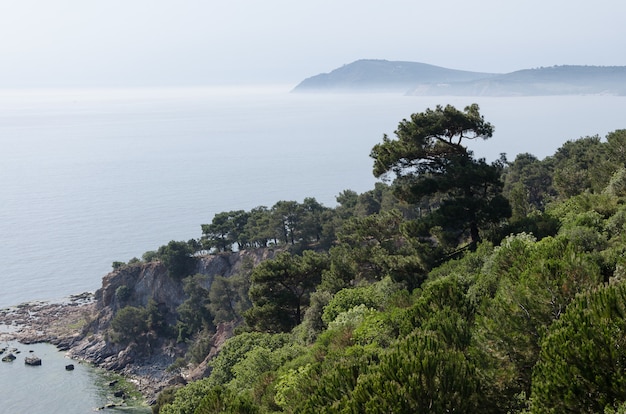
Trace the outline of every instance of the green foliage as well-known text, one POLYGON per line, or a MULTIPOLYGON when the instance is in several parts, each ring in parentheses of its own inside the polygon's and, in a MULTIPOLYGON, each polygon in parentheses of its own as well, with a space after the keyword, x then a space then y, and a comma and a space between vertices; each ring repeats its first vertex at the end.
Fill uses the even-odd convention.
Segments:
POLYGON ((591 136, 569 141, 559 148, 551 159, 552 167, 554 169, 553 178, 554 185, 561 198, 568 198, 579 194, 587 190, 598 192, 605 188, 616 168, 614 164, 607 162, 608 154, 606 145, 602 143, 599 136, 591 136))
POLYGON ((165 320, 166 310, 159 307, 154 300, 150 299, 146 307, 126 306, 119 310, 111 320, 110 331, 110 338, 113 343, 128 344, 133 342, 142 345, 148 340, 147 335, 151 330, 158 335, 166 337, 171 336, 165 320))
POLYGON ((252 271, 249 295, 254 306, 243 315, 248 325, 260 331, 273 332, 288 332, 302 321, 303 313, 309 303, 310 295, 321 280, 322 271, 328 267, 328 260, 326 255, 308 251, 304 251, 301 257, 284 252, 279 254, 273 259, 264 261, 252 271))
POLYGON ((503 410, 520 409, 510 405, 516 402, 515 395, 530 395, 531 371, 537 360, 541 346, 541 341, 554 321, 559 319, 571 301, 577 294, 602 283, 602 275, 594 256, 581 253, 564 238, 546 238, 534 243, 528 236, 509 239, 501 249, 497 249, 485 273, 496 292, 492 299, 485 295, 477 320, 477 331, 473 337, 479 352, 491 368, 485 370, 484 374, 491 385, 490 391, 493 404, 503 410))
POLYGON ((245 354, 243 359, 233 365, 232 370, 234 376, 233 380, 229 383, 230 388, 238 391, 242 391, 250 388, 263 374, 277 370, 287 362, 292 360, 300 355, 305 351, 304 347, 293 344, 286 344, 277 348, 258 346, 253 348, 245 354))
POLYGON ((539 161, 535 156, 527 153, 517 155, 514 162, 509 165, 504 174, 504 184, 503 193, 510 200, 512 209, 512 218, 515 220, 524 218, 533 211, 543 211, 546 205, 556 194, 552 184, 551 163, 539 161))
POLYGON ((159 259, 167 268, 169 276, 175 279, 181 279, 189 275, 193 272, 196 262, 195 258, 193 256, 194 251, 187 242, 177 241, 171 241, 166 245, 160 247, 157 252, 157 255, 159 259))
MULTIPOLYGON (((202 379, 191 383, 183 387, 176 389, 174 397, 171 402, 160 407, 159 414, 194 414, 197 408, 211 389, 208 379, 202 379)), ((171 396, 168 396, 168 400, 171 400, 171 396)))
POLYGON ((609 133, 606 137, 608 151, 609 161, 618 165, 622 166, 626 165, 626 129, 621 129, 609 133))
POLYGON ((255 406, 251 400, 244 395, 234 392, 227 388, 218 386, 210 389, 200 403, 194 413, 195 414, 216 414, 220 413, 235 414, 255 414, 259 412, 259 409, 255 406))
POLYGON ((131 306, 127 306, 118 311, 111 321, 111 340, 115 343, 127 344, 131 342, 142 342, 144 336, 148 331, 148 313, 145 308, 140 308, 131 306))
POLYGON ((374 170, 374 175, 378 177, 391 171, 397 176, 401 177, 413 174, 412 168, 419 174, 434 172, 441 167, 441 162, 452 155, 466 153, 465 149, 461 144, 462 139, 490 138, 493 133, 493 126, 480 115, 478 105, 474 104, 460 111, 448 104, 446 107, 438 106, 433 110, 429 109, 421 113, 412 114, 409 121, 405 119, 399 123, 396 133, 398 141, 391 141, 385 134, 382 144, 378 144, 373 148, 371 156, 375 159, 374 170))
POLYGON ((329 329, 345 328, 346 327, 353 329, 361 324, 366 318, 377 312, 373 309, 368 307, 364 304, 360 304, 338 314, 333 320, 329 322, 329 329))
POLYGON ((626 414, 626 402, 625 402, 615 406, 609 406, 605 407, 604 413, 607 414, 626 414))
POLYGON ((235 379, 236 374, 234 370, 235 366, 246 358, 246 354, 256 348, 264 348, 271 351, 278 349, 290 343, 290 337, 286 334, 271 334, 255 332, 249 333, 242 333, 228 340, 224 345, 218 356, 209 363, 212 368, 212 374, 208 379, 210 386, 221 385, 226 385, 235 379))
POLYGON ((512 215, 509 201, 502 196, 502 184, 500 177, 504 168, 504 159, 489 165, 482 159, 475 160, 472 155, 461 143, 463 139, 490 138, 494 128, 480 115, 478 105, 474 104, 460 111, 449 105, 444 108, 440 106, 411 116, 411 120, 403 120, 395 132, 398 140, 391 140, 385 135, 382 143, 373 147, 371 155, 374 160, 374 175, 378 177, 391 174, 395 176, 394 185, 400 198, 412 202, 418 202, 429 196, 435 208, 421 225, 422 229, 420 236, 427 236, 431 228, 438 228, 448 233, 455 233, 454 238, 468 237, 474 245, 482 239, 478 229, 492 223, 496 223, 512 215))
POLYGON ((428 283, 419 291, 414 292, 415 299, 413 304, 397 314, 394 324, 397 326, 397 332, 400 337, 405 337, 409 335, 417 328, 434 327, 450 318, 458 322, 457 326, 453 330, 448 332, 441 331, 448 343, 462 349, 470 343, 470 333, 469 329, 473 321, 476 309, 467 294, 468 287, 456 276, 443 277, 428 283), (448 334, 455 335, 460 336, 448 336, 448 334))
POLYGON ((425 265, 420 243, 415 239, 407 235, 404 228, 405 220, 399 210, 391 210, 364 217, 355 217, 345 222, 337 236, 338 240, 337 245, 330 249, 330 271, 324 275, 324 289, 334 292, 355 283, 370 282, 389 276, 395 281, 404 282, 411 287, 419 286, 426 276, 425 265))
POLYGON ((158 395, 155 403, 152 407, 152 414, 160 414, 161 408, 167 404, 171 404, 174 401, 176 389, 177 388, 169 387, 162 390, 158 395))
MULTIPOLYGON (((367 345, 373 344, 382 348, 387 348, 396 340, 399 334, 399 319, 403 317, 404 313, 400 309, 384 312, 378 312, 368 308, 366 311, 362 311, 359 319, 352 317, 352 325, 357 325, 353 327, 352 338, 355 344, 366 346, 367 345), (361 322, 356 324, 353 322, 361 322)), ((363 304, 358 307, 364 307, 363 304)), ((340 320, 339 316, 336 320, 340 320)))
POLYGON ((321 319, 327 325, 334 320, 340 313, 348 311, 356 306, 363 305, 368 308, 381 309, 383 308, 387 299, 396 291, 401 287, 393 283, 390 278, 386 278, 381 281, 373 284, 354 288, 347 288, 337 292, 329 303, 325 306, 321 319))
POLYGON ((317 358, 323 358, 318 362, 309 362, 289 370, 279 377, 276 391, 275 400, 284 411, 291 413, 314 413, 337 412, 349 401, 352 391, 356 385, 359 377, 365 373, 377 363, 377 350, 358 346, 347 346, 348 338, 346 337, 347 329, 329 330, 321 336, 315 347, 318 354, 317 358))
POLYGON ((121 303, 123 303, 131 297, 132 291, 129 287, 125 285, 122 285, 115 289, 115 296, 117 300, 121 303))
POLYGON ((612 409, 626 400, 626 338, 623 334, 626 330, 626 285, 621 283, 605 286, 576 298, 561 318, 556 322, 542 342, 539 360, 533 371, 532 402, 532 413, 586 412, 597 413, 612 409))
POLYGON ((248 236, 245 230, 245 227, 250 214, 242 210, 236 211, 222 212, 215 215, 211 224, 204 224, 201 226, 203 235, 202 240, 203 247, 208 250, 215 249, 222 252, 231 250, 235 243, 240 248, 248 244, 248 236))
POLYGON ((471 286, 476 280, 488 261, 492 257, 494 250, 494 246, 488 242, 481 242, 475 251, 465 251, 463 255, 456 259, 452 259, 445 262, 430 272, 428 279, 432 281, 449 276, 453 276, 458 279, 460 283, 469 285, 469 291, 474 291, 474 295, 480 294, 475 286, 471 286))
POLYGON ((213 328, 212 322, 213 318, 208 306, 209 302, 209 292, 205 287, 208 283, 207 276, 200 274, 187 277, 183 281, 183 288, 188 298, 177 308, 180 324, 179 328, 181 339, 185 339, 202 330, 209 330, 213 328))
POLYGON ((346 404, 352 412, 379 413, 387 412, 400 413, 436 412, 481 412, 479 383, 476 374, 476 369, 461 351, 449 348, 434 333, 417 331, 400 342, 390 351, 382 356, 379 366, 360 378, 352 393, 351 401, 346 404))
MULTIPOLYGON (((438 283, 429 294, 425 294, 422 304, 412 309, 416 323, 409 334, 387 350, 379 346, 364 345, 353 345, 351 333, 355 324, 369 324, 368 315, 376 315, 362 305, 340 315, 326 332, 319 337, 313 351, 320 362, 311 362, 289 370, 278 379, 276 402, 288 412, 430 412, 429 407, 436 412, 442 412, 453 407, 465 412, 475 411, 479 405, 478 380, 475 369, 463 350, 468 341, 456 339, 467 335, 467 326, 460 322, 458 314, 442 303, 439 311, 434 297, 453 299, 446 293, 453 284, 438 283)), ((404 313, 398 317, 406 320, 408 314, 404 313)))
POLYGON ((172 331, 166 321, 167 313, 167 307, 162 304, 157 304, 154 299, 150 299, 146 307, 146 320, 149 329, 157 333, 157 335, 168 337, 172 337, 172 331))
POLYGON ((147 263, 149 263, 153 261, 158 260, 158 255, 156 251, 146 251, 142 256, 142 260, 147 263))
POLYGON ((112 266, 113 270, 117 270, 125 266, 127 264, 121 261, 114 261, 112 264, 112 266))
POLYGON ((622 167, 615 172, 611 177, 611 178, 603 192, 614 197, 622 197, 626 196, 626 168, 622 167))
POLYGON ((329 303, 332 298, 332 294, 326 290, 318 290, 311 295, 309 306, 305 312, 302 323, 295 328, 292 332, 296 341, 307 345, 313 343, 319 334, 326 328, 326 324, 322 321, 322 316, 325 306, 329 303))
POLYGON ((252 261, 244 258, 244 262, 240 271, 236 274, 229 277, 215 276, 211 285, 209 292, 209 301, 208 308, 214 317, 213 322, 216 325, 221 322, 239 321, 243 317, 243 313, 252 306, 248 296, 248 293, 251 283, 250 279, 253 266, 252 261))
POLYGON ((334 222, 335 214, 333 210, 325 207, 314 198, 308 197, 301 203, 294 201, 279 201, 270 209, 264 206, 257 207, 248 212, 241 210, 217 213, 210 224, 201 225, 203 235, 201 239, 201 245, 205 250, 219 252, 231 251, 235 247, 239 250, 250 248, 266 247, 271 244, 279 244, 290 245, 295 249, 301 251, 314 246, 328 246, 334 240, 334 222))

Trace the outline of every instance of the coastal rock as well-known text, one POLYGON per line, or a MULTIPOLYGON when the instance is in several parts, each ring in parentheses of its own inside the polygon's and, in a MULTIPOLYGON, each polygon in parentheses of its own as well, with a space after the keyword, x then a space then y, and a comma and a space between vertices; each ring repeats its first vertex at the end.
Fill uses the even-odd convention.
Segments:
POLYGON ((10 353, 8 354, 2 358, 2 361, 5 362, 13 362, 17 357, 12 353, 10 353))
POLYGON ((25 359, 25 363, 26 365, 35 366, 41 366, 42 364, 42 363, 41 359, 35 356, 30 356, 32 357, 26 357, 25 359))
POLYGON ((68 347, 82 336, 81 328, 92 318, 95 311, 95 305, 93 301, 93 295, 89 294, 92 300, 81 300, 81 304, 77 307, 73 301, 55 303, 45 302, 35 302, 23 304, 10 308, 0 310, 0 325, 12 328, 3 330, 0 334, 0 341, 18 341, 24 344, 47 342, 54 344, 64 344, 68 347))

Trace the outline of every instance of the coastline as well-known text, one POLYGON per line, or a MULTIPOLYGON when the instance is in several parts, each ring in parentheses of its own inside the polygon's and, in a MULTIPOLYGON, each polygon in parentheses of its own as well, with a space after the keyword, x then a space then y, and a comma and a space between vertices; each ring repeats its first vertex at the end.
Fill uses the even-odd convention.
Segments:
POLYGON ((93 293, 87 292, 77 295, 73 295, 66 299, 58 302, 46 301, 28 302, 13 306, 0 309, 0 342, 16 341, 25 344, 39 343, 43 342, 52 344, 61 350, 68 350, 73 342, 81 338, 82 329, 96 314, 95 302, 93 293))
MULTIPOLYGON (((118 311, 128 306, 145 307, 150 300, 158 302, 162 312, 172 319, 177 315, 176 310, 187 298, 179 280, 170 277, 165 266, 157 261, 142 264, 123 266, 103 276, 101 288, 92 293, 87 292, 59 300, 26 302, 15 306, 0 308, 0 342, 15 342, 25 345, 39 343, 48 343, 65 352, 67 357, 118 374, 134 386, 148 405, 154 404, 159 393, 165 388, 176 387, 207 376, 211 369, 209 361, 217 355, 226 341, 235 334, 236 321, 219 323, 208 339, 209 348, 203 361, 196 364, 188 364, 185 359, 189 344, 178 340, 170 335, 160 336, 153 332, 147 332, 144 336, 120 343, 110 339, 111 323, 118 311), (116 292, 123 286, 133 293, 122 301, 116 292)), ((229 277, 240 270, 246 258, 257 263, 272 257, 277 252, 273 249, 257 249, 222 255, 210 255, 200 258, 194 271, 208 276, 210 280, 217 275, 229 277)))
POLYGON ((124 370, 109 369, 103 364, 82 352, 79 345, 85 337, 84 330, 98 315, 94 293, 86 292, 60 301, 34 301, 0 309, 0 343, 6 343, 17 342, 24 345, 40 343, 47 343, 55 346, 58 350, 67 352, 67 356, 77 361, 83 361, 120 375, 135 386, 146 404, 154 402, 159 391, 164 387, 163 378, 159 378, 148 370, 142 375, 124 370))

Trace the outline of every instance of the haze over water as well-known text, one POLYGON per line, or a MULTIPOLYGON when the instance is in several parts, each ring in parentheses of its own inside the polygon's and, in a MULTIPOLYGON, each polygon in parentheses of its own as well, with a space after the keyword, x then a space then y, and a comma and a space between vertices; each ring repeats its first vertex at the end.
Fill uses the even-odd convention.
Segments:
POLYGON ((596 96, 499 98, 421 97, 381 94, 328 95, 324 94, 290 94, 288 86, 256 88, 72 90, 0 91, 0 264, 0 306, 14 305, 25 301, 54 299, 96 289, 115 260, 127 261, 172 240, 185 240, 201 237, 200 225, 211 221, 215 213, 264 205, 270 207, 279 200, 301 200, 312 196, 327 206, 335 207, 335 197, 346 188, 362 193, 374 187, 370 149, 387 133, 391 137, 399 121, 436 104, 452 104, 460 108, 477 101, 486 120, 496 126, 493 139, 469 144, 476 154, 492 161, 504 151, 511 162, 519 152, 529 152, 541 158, 550 155, 567 140, 625 128, 626 97, 596 96))

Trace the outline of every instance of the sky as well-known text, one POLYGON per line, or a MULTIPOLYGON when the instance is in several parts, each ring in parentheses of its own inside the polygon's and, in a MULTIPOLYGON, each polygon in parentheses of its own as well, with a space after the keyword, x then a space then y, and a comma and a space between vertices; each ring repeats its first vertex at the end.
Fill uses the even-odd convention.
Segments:
POLYGON ((327 72, 359 59, 379 59, 421 62, 455 69, 499 73, 544 66, 563 65, 626 65, 626 28, 622 20, 626 13, 626 3, 618 0, 473 0, 228 0, 0 0, 0 88, 51 87, 170 86, 254 84, 296 84, 308 77, 327 72))

